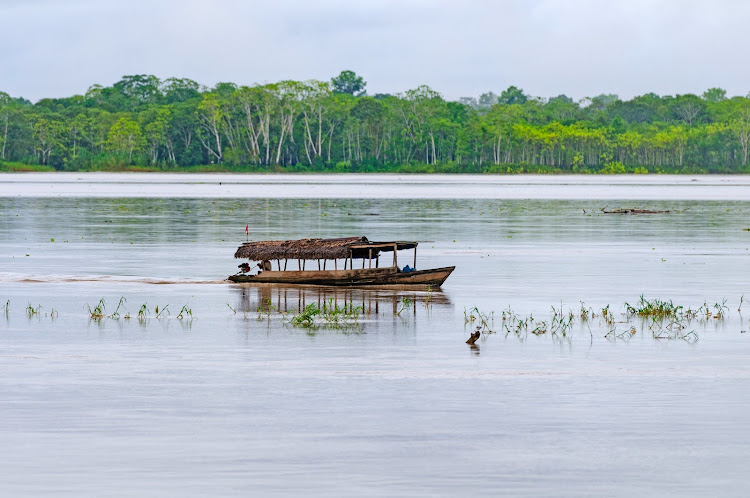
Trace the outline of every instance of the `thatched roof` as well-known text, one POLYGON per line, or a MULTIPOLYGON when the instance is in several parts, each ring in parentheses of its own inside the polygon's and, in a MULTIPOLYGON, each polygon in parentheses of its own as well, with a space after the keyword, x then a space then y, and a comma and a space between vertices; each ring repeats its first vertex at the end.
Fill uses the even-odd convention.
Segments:
POLYGON ((327 239, 309 239, 275 241, 244 242, 236 251, 235 258, 249 259, 257 261, 279 259, 335 259, 349 257, 349 246, 367 244, 369 239, 363 237, 351 237, 327 239))

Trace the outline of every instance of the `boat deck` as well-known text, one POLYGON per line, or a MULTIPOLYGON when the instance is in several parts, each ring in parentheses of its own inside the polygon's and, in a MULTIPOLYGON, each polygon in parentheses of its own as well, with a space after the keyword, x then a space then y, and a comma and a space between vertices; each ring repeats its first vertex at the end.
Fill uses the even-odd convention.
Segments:
POLYGON ((276 283, 308 285, 359 286, 402 286, 412 288, 440 287, 456 267, 448 267, 407 272, 403 272, 394 267, 385 268, 374 268, 339 270, 291 271, 265 271, 255 275, 249 275, 239 274, 230 276, 229 280, 236 283, 249 283, 253 284, 276 283))

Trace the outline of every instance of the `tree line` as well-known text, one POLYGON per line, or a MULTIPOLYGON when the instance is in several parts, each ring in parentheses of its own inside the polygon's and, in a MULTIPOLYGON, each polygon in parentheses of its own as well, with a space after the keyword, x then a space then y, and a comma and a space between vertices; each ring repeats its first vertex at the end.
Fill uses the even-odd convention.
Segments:
POLYGON ((750 137, 750 98, 728 97, 723 89, 712 88, 700 95, 660 96, 650 93, 626 101, 608 93, 576 101, 564 95, 550 98, 531 97, 514 85, 501 92, 449 101, 426 85, 397 94, 366 94, 366 82, 352 71, 345 71, 328 81, 287 81, 249 86, 221 83, 209 89, 189 79, 171 78, 162 81, 153 75, 129 75, 109 87, 94 85, 83 95, 32 102, 0 92, 0 161, 7 165, 33 165, 60 170, 152 169, 163 170, 300 171, 364 172, 387 171, 497 173, 526 172, 601 172, 605 173, 690 172, 747 172, 750 137))

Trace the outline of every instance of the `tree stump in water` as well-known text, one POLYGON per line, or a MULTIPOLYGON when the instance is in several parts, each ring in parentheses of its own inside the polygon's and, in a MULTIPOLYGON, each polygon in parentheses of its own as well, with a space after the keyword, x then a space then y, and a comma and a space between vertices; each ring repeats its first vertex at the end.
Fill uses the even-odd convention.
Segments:
POLYGON ((465 342, 468 344, 473 345, 479 338, 481 334, 480 330, 478 330, 471 334, 470 338, 465 342))

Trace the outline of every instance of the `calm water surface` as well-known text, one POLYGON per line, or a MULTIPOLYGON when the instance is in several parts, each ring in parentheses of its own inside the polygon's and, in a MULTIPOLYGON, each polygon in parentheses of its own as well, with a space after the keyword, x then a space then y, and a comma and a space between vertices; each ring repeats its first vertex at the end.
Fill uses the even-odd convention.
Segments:
POLYGON ((121 496, 290 495, 645 495, 744 496, 748 487, 750 388, 748 314, 737 313, 743 293, 750 297, 750 183, 746 177, 473 177, 161 175, 87 175, 0 175, 0 306, 0 357, 0 492, 4 495, 121 496), (252 240, 356 235, 420 241, 417 267, 457 265, 441 292, 244 287, 220 282, 237 268, 233 255, 248 223, 252 240), (625 322, 624 305, 643 295, 694 308, 726 301, 725 319, 696 320, 689 326, 699 340, 657 339, 644 321, 625 322), (549 321, 550 307, 580 310, 582 301, 596 311, 608 305, 615 313, 617 339, 605 338, 610 327, 599 318, 576 324, 566 337, 502 333, 503 309, 549 321), (332 300, 364 307, 357 326, 308 330, 284 323, 280 314, 258 315, 261 304, 296 313, 304 305, 332 300), (485 334, 473 350, 464 342, 474 327, 463 320, 466 309, 494 313, 493 334, 485 334), (621 216, 601 214, 603 206, 671 210, 668 214, 621 216), (124 296, 119 319, 90 320, 88 310, 104 297, 109 315, 124 296), (193 319, 176 317, 184 304, 192 310, 193 319), (143 303, 150 309, 147 318, 136 317, 143 303), (168 310, 157 319, 154 307, 168 310), (636 334, 622 334, 633 324, 636 334))

